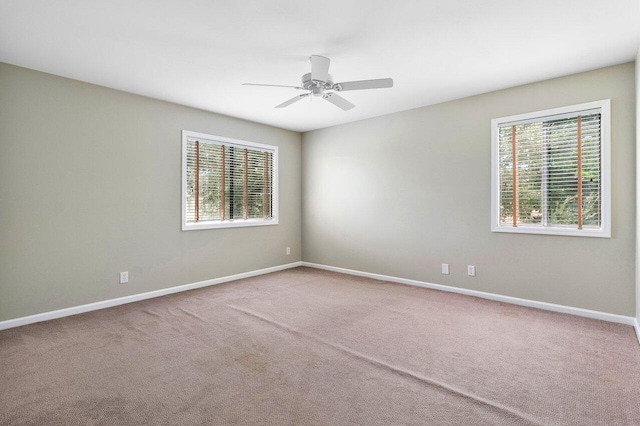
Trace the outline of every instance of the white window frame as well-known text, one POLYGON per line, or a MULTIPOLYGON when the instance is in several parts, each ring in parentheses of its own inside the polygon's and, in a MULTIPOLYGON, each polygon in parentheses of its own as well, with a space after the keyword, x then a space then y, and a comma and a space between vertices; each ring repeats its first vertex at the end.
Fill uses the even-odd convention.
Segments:
POLYGON ((497 232, 571 236, 611 238, 611 144, 610 115, 610 99, 522 114, 492 119, 491 124, 491 232, 497 232), (562 114, 570 114, 593 109, 599 109, 601 114, 601 216, 601 228, 582 229, 566 228, 557 226, 553 227, 529 226, 525 224, 514 226, 500 224, 500 207, 499 132, 499 128, 506 124, 528 120, 542 120, 547 117, 562 114))
POLYGON ((182 165, 181 184, 182 188, 181 201, 182 231, 225 228, 278 225, 279 223, 279 199, 278 190, 279 186, 278 157, 278 147, 274 146, 236 139, 185 130, 182 130, 182 165), (196 223, 187 223, 187 216, 186 212, 187 206, 187 140, 193 138, 207 141, 218 142, 222 144, 250 148, 254 148, 271 151, 273 153, 272 180, 272 217, 268 219, 259 218, 239 219, 230 219, 211 221, 203 221, 196 223))

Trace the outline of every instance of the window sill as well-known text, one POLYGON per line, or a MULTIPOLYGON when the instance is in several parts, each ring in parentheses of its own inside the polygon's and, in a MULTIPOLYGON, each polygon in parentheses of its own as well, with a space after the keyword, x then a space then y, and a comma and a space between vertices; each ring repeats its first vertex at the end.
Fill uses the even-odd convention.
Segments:
POLYGON ((538 227, 521 225, 517 227, 509 226, 494 225, 491 230, 492 232, 511 233, 526 234, 549 235, 563 236, 586 237, 607 238, 611 238, 611 234, 609 230, 601 229, 603 228, 585 229, 580 230, 573 228, 547 227, 538 227))
POLYGON ((232 221, 204 221, 196 223, 191 223, 187 224, 183 223, 182 227, 182 231, 187 231, 208 229, 229 228, 246 227, 261 226, 278 225, 278 219, 246 219, 248 220, 241 219, 237 219, 232 221))

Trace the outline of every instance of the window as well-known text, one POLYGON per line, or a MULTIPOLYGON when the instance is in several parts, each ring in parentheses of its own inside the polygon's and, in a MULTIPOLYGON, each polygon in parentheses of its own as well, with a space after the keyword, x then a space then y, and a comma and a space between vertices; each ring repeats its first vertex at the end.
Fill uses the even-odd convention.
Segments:
POLYGON ((579 105, 496 119, 492 120, 492 232, 504 232, 603 237, 610 237, 610 100, 603 100, 579 105))
POLYGON ((187 131, 182 131, 182 230, 190 230, 229 227, 271 225, 278 224, 278 147, 187 131))

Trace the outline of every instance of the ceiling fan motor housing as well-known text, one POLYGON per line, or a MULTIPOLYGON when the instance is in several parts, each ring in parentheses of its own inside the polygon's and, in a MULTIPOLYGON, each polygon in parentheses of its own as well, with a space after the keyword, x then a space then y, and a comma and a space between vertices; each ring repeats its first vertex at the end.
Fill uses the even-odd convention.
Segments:
POLYGON ((311 73, 307 73, 302 76, 302 87, 306 90, 310 90, 314 96, 320 96, 325 90, 329 90, 333 89, 333 79, 331 75, 328 75, 328 81, 314 80, 311 79, 311 73))

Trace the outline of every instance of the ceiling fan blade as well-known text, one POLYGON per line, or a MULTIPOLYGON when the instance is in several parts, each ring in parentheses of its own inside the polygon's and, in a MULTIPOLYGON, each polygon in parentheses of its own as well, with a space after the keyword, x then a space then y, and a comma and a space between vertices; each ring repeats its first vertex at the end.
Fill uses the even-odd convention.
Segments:
POLYGON ((385 78, 383 79, 366 80, 346 82, 336 83, 334 86, 334 90, 339 91, 360 90, 371 89, 385 88, 389 88, 393 87, 393 78, 385 78))
POLYGON ((349 110, 355 107, 355 105, 338 95, 334 93, 327 93, 323 96, 323 100, 324 99, 340 108, 345 111, 349 110))
POLYGON ((325 82, 329 80, 329 74, 328 72, 330 63, 330 59, 325 57, 316 55, 312 55, 309 59, 311 63, 311 79, 325 82))
POLYGON ((302 87, 296 86, 282 85, 266 84, 246 83, 242 83, 242 85, 261 86, 274 87, 278 87, 293 88, 299 90, 303 89, 302 87))
POLYGON ((307 94, 299 95, 286 101, 281 104, 278 105, 274 108, 283 108, 288 106, 310 95, 310 93, 305 93, 307 94))

